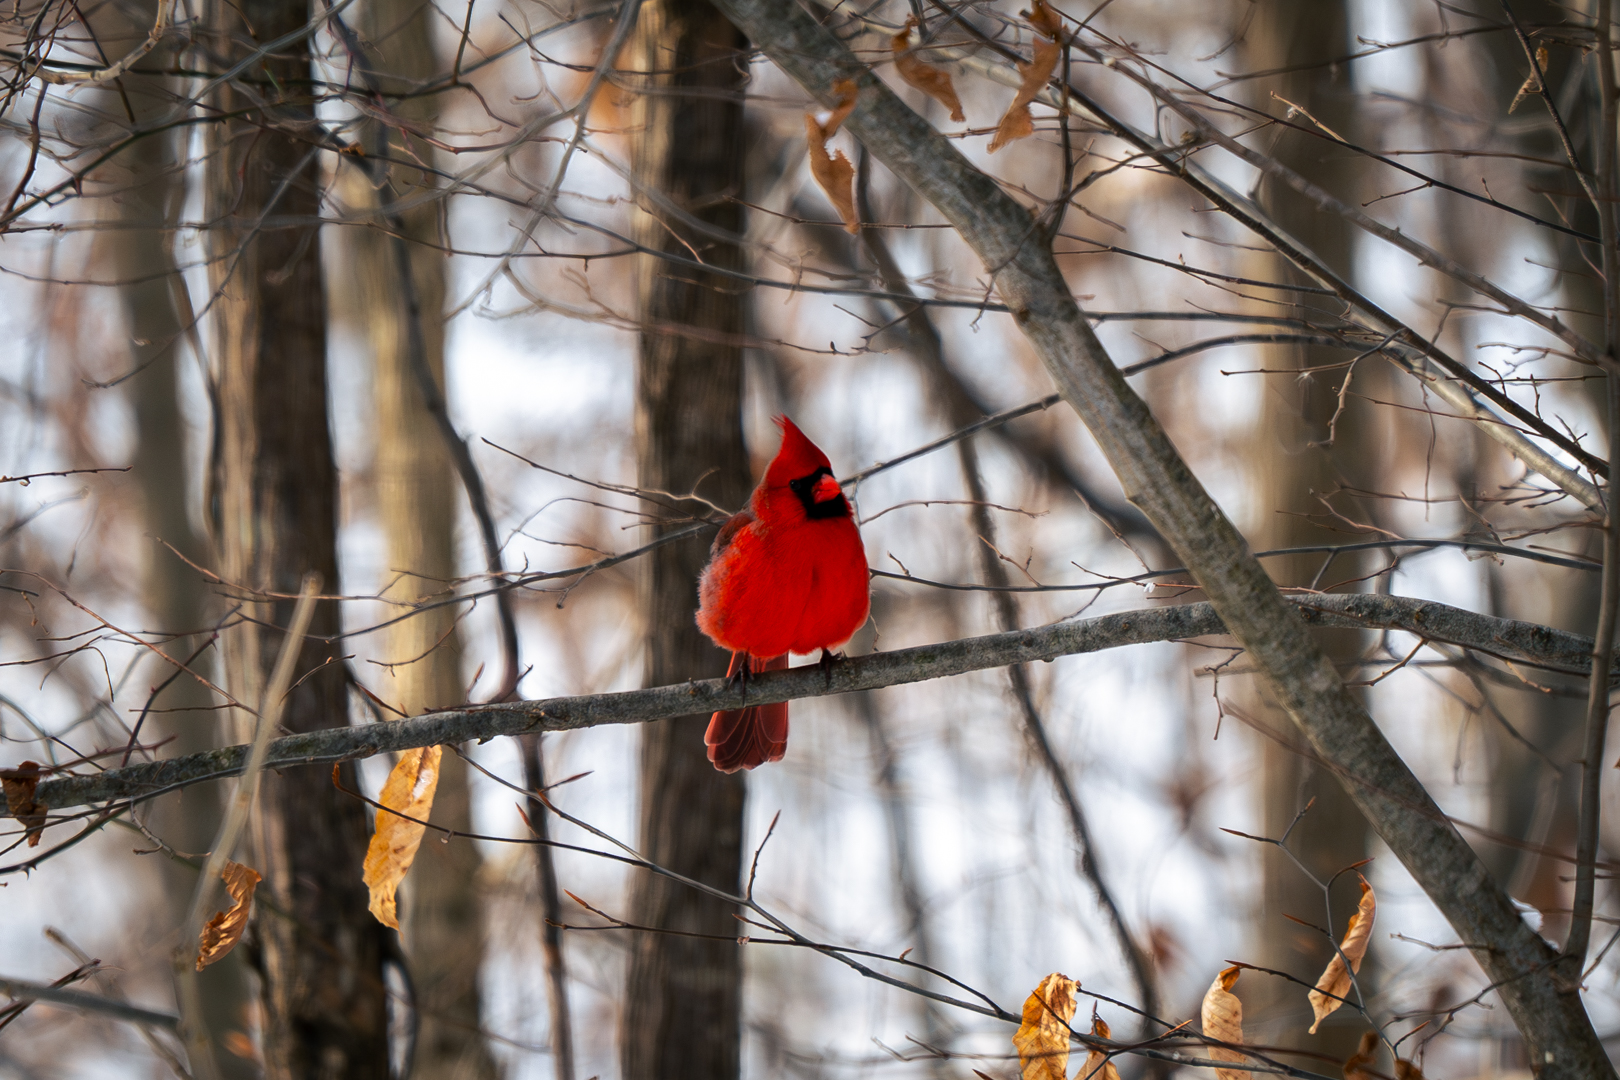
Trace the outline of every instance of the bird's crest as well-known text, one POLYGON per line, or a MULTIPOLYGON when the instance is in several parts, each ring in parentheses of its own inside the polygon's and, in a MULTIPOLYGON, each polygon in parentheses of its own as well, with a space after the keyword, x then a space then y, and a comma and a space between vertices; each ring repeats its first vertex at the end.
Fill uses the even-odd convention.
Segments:
POLYGON ((830 462, 826 455, 800 431, 792 421, 784 415, 775 418, 775 423, 782 429, 783 437, 781 447, 766 473, 766 485, 774 487, 786 486, 790 481, 804 477, 824 468, 830 470, 830 462))

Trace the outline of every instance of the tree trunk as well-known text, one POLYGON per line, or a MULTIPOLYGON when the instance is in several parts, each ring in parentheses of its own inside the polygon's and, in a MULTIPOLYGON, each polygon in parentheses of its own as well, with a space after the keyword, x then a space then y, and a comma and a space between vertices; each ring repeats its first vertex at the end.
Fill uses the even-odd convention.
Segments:
MULTIPOLYGON (((179 405, 179 365, 191 316, 171 243, 185 194, 178 132, 158 132, 134 143, 119 157, 118 194, 109 201, 116 227, 97 237, 111 263, 130 341, 127 391, 137 429, 132 475, 139 494, 144 532, 148 534, 142 596, 153 627, 181 635, 163 646, 170 656, 183 661, 208 643, 208 592, 200 575, 157 541, 171 545, 186 559, 203 566, 210 561, 190 519, 186 432, 179 405)), ((248 991, 242 957, 233 954, 199 973, 201 1017, 223 1080, 244 1080, 258 1073, 250 1061, 231 1052, 224 1036, 233 1031, 246 1038, 248 991)), ((182 674, 153 698, 141 742, 167 742, 163 754, 176 757, 220 746, 213 695, 192 677, 182 674)), ((206 852, 219 826, 220 792, 215 785, 199 785, 160 799, 148 813, 147 826, 180 853, 206 852)), ((162 45, 136 66, 140 74, 104 96, 108 113, 145 125, 168 110, 179 87, 158 72, 176 62, 174 49, 162 45)), ((111 5, 95 9, 91 24, 105 51, 122 57, 146 37, 155 14, 144 4, 133 11, 111 5)), ((197 871, 177 861, 163 864, 163 885, 170 912, 185 912, 196 887, 197 871)), ((151 683, 157 687, 177 673, 168 664, 150 667, 151 683)), ((209 650, 188 665, 194 670, 211 671, 217 655, 209 650)))
MULTIPOLYGON (((680 493, 701 481, 704 496, 727 508, 741 508, 751 487, 741 430, 743 306, 733 284, 666 269, 653 257, 642 257, 637 271, 642 332, 638 376, 639 477, 642 487, 680 493)), ((634 47, 635 69, 648 74, 636 107, 635 177, 639 190, 660 192, 679 208, 723 230, 741 229, 741 210, 723 196, 742 196, 744 150, 741 59, 747 42, 705 0, 655 0, 642 6, 634 47)), ((636 938, 630 964, 622 1043, 623 1075, 640 1079, 688 1077, 722 1080, 739 1075, 742 960, 733 908, 661 877, 637 875, 630 904, 633 922, 680 932, 719 935, 723 941, 645 932, 636 938)), ((706 715, 647 726, 642 733, 641 848, 648 858, 674 871, 728 890, 738 889, 743 825, 743 776, 721 774, 708 762, 703 737, 706 715)), ((693 540, 657 550, 644 580, 649 686, 724 673, 727 657, 695 629, 696 579, 707 558, 704 542, 693 540)), ((698 251, 705 261, 732 268, 742 263, 739 251, 653 210, 644 199, 637 223, 637 240, 657 250, 698 251)))
MULTIPOLYGON (((1326 369, 1310 377, 1261 376, 1263 401, 1253 452, 1258 518, 1247 531, 1256 549, 1345 542, 1344 529, 1317 524, 1327 512, 1314 495, 1331 493, 1345 476, 1361 473, 1379 456, 1370 452, 1367 410, 1351 405, 1328 439, 1345 373, 1343 350, 1296 348, 1266 350, 1264 368, 1326 369)), ((1322 881, 1367 856, 1369 827, 1337 777, 1312 763, 1286 714, 1276 702, 1255 700, 1249 704, 1260 722, 1282 738, 1261 737, 1263 834, 1279 838, 1308 803, 1312 807, 1291 833, 1289 847, 1322 881)), ((1247 35, 1251 71, 1298 66, 1304 69, 1257 82, 1254 105, 1278 116, 1287 109, 1272 93, 1302 107, 1333 131, 1351 138, 1356 106, 1347 70, 1322 65, 1347 51, 1347 6, 1340 0, 1304 5, 1275 0, 1262 4, 1247 35)), ((1263 906, 1253 947, 1257 963, 1314 983, 1332 954, 1332 944, 1321 935, 1284 918, 1290 915, 1320 926, 1326 921, 1322 892, 1281 852, 1263 849, 1263 906)), ((1343 1059, 1355 1050, 1363 1021, 1345 1008, 1325 1022, 1318 1036, 1306 1036, 1310 1012, 1299 987, 1274 978, 1246 984, 1242 992, 1252 1016, 1277 1018, 1275 1030, 1257 1029, 1257 1040, 1309 1046, 1343 1059)), ((1306 204, 1290 190, 1268 184, 1260 193, 1272 217, 1343 274, 1353 262, 1351 225, 1306 204)), ((1288 165, 1332 191, 1343 192, 1355 170, 1352 155, 1308 134, 1285 130, 1272 152, 1288 165)), ((1310 586, 1323 567, 1322 555, 1267 559, 1266 568, 1281 586, 1310 586)), ((1334 934, 1340 934, 1360 895, 1354 875, 1344 875, 1333 890, 1334 934)), ((1360 654, 1366 635, 1333 630, 1322 637, 1331 657, 1342 662, 1360 654)), ((1358 577, 1358 563, 1347 556, 1328 567, 1318 587, 1358 577)), ((1262 278, 1287 281, 1296 277, 1283 259, 1268 256, 1262 278)), ((1354 371, 1358 388, 1365 388, 1383 365, 1362 363, 1354 371)), ((1305 294, 1278 294, 1306 306, 1318 299, 1305 294)), ((1370 955, 1362 969, 1363 986, 1372 972, 1370 955)))
MULTIPOLYGON (((307 39, 256 62, 242 74, 265 99, 261 107, 227 84, 211 103, 222 112, 253 110, 215 128, 209 174, 215 345, 219 403, 213 500, 223 578, 242 589, 242 620, 225 635, 226 686, 242 703, 257 704, 278 651, 303 574, 317 571, 331 592, 339 588, 335 548, 337 491, 327 414, 325 311, 317 234, 319 172, 307 131, 314 124, 307 39)), ((370 914, 359 871, 369 835, 364 804, 338 791, 323 768, 265 775, 254 825, 254 865, 266 878, 259 892, 275 905, 258 904, 255 925, 263 997, 265 1072, 275 1080, 387 1078, 388 1058, 383 962, 392 937, 370 914)), ((283 720, 286 729, 301 732, 347 724, 347 687, 335 645, 321 639, 340 629, 336 605, 321 603, 302 648, 283 720)), ((307 5, 279 0, 215 1, 209 13, 216 51, 229 54, 296 32, 309 18, 307 5)))
MULTIPOLYGON (((374 468, 377 521, 386 537, 385 596, 404 603, 444 592, 457 574, 453 532, 460 503, 448 450, 426 405, 411 358, 411 338, 418 335, 422 358, 443 393, 446 256, 440 246, 440 202, 430 202, 399 213, 389 205, 434 185, 423 171, 396 165, 385 175, 370 176, 358 167, 345 168, 350 208, 372 219, 346 233, 353 289, 333 290, 347 302, 371 353, 376 427, 374 468), (411 270, 409 291, 401 277, 398 245, 404 243, 411 270), (398 216, 403 239, 377 221, 384 213, 398 216)), ((402 929, 420 1023, 411 1075, 418 1080, 483 1080, 499 1072, 480 1033, 479 971, 486 937, 478 890, 479 852, 466 838, 440 844, 431 837, 421 846, 404 887, 402 929)), ((395 664, 380 690, 384 699, 407 715, 462 703, 465 694, 455 608, 438 606, 392 626, 385 637, 386 656, 395 664)), ((371 57, 381 93, 389 100, 440 70, 431 45, 430 7, 402 0, 371 0, 361 6, 356 26, 368 44, 384 42, 371 57)), ((444 753, 431 821, 461 834, 471 831, 468 768, 459 755, 444 753)), ((373 123, 366 133, 367 149, 377 161, 433 160, 433 146, 373 123)), ((431 125, 436 97, 394 101, 390 109, 410 124, 431 125)))

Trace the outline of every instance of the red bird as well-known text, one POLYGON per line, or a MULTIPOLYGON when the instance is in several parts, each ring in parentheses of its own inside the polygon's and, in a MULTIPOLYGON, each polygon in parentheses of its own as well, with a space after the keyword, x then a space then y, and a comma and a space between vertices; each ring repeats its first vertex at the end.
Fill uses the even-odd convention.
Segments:
MULTIPOLYGON (((728 677, 788 668, 788 653, 807 654, 844 644, 866 622, 870 605, 869 576, 864 549, 849 506, 824 454, 786 416, 775 418, 784 435, 781 448, 751 497, 749 507, 732 516, 719 531, 699 583, 698 627, 718 645, 733 652, 728 677)), ((731 773, 783 758, 788 735, 788 706, 786 702, 714 712, 705 736, 709 758, 721 772, 731 773)))

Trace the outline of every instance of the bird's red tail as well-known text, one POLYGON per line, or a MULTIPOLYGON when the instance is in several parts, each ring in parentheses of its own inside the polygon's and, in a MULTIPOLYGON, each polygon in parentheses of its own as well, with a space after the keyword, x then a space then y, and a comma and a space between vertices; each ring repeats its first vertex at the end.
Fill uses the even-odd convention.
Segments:
MULTIPOLYGON (((782 759, 788 736, 788 703, 780 702, 713 713, 705 737, 709 759, 719 771, 729 773, 782 759)), ((763 660, 739 651, 733 653, 727 677, 734 677, 746 661, 750 673, 787 669, 790 663, 787 654, 763 660)))

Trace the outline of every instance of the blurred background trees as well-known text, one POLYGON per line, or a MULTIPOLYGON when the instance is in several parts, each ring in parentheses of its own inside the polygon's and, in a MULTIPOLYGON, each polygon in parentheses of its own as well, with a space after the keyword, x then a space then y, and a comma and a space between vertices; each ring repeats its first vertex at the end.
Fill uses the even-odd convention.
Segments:
MULTIPOLYGON (((745 503, 787 411, 848 476, 1053 390, 981 263, 935 211, 843 132, 861 230, 851 236, 807 165, 804 115, 826 113, 705 0, 247 3, 21 0, 0 17, 0 270, 6 274, 0 400, 0 761, 78 773, 243 742, 306 571, 325 581, 284 729, 379 723, 468 702, 595 693, 719 676, 726 659, 691 622, 712 524, 745 503), (445 430, 464 435, 484 493, 471 495, 445 430), (503 591, 518 634, 507 649, 494 592, 503 591)), ((731 901, 585 852, 606 842, 521 794, 540 778, 539 738, 446 749, 429 833, 402 892, 400 933, 371 917, 359 870, 373 812, 318 766, 267 775, 244 858, 266 875, 244 944, 203 976, 190 1058, 168 1036, 40 1002, 0 1029, 0 1075, 499 1076, 1017 1075, 1007 1024, 907 990, 961 997, 966 985, 1013 1013, 1047 971, 1073 974, 1120 1039, 1184 1022, 1228 959, 1314 981, 1359 894, 1353 872, 1336 879, 1330 911, 1300 866, 1325 879, 1361 862, 1381 907, 1361 994, 1313 1036, 1303 987, 1254 971, 1239 983, 1249 1038, 1309 1073, 1334 1074, 1372 1021, 1431 1077, 1526 1075, 1534 1064, 1475 962, 1222 637, 1144 646, 797 704, 788 759, 745 776, 717 774, 703 756, 704 717, 546 735, 547 799, 667 869, 728 894, 747 890, 819 942, 891 957, 881 984, 810 949, 769 945, 731 901), (542 828, 563 847, 540 874, 526 842, 542 828)), ((914 107, 1036 215, 1074 294, 1194 469, 1287 589, 1416 596, 1590 636, 1598 619, 1601 558, 1606 379, 1560 327, 1606 347, 1599 217, 1581 181, 1604 178, 1599 4, 1117 0, 1059 5, 1065 38, 1030 137, 987 152, 1038 36, 1019 4, 809 6, 914 107), (1541 459, 1458 413, 1433 380, 1458 380, 1330 289, 1183 179, 1208 176, 1487 386, 1473 390, 1541 459), (1520 312, 1355 227, 1351 208, 1397 228, 1525 301, 1520 312), (1171 97, 1344 204, 1334 206, 1204 139, 1166 103, 1171 97), (913 56, 950 73, 967 121, 900 79, 892 49, 909 16, 913 56), (1183 158, 1157 162, 1060 89, 1063 81, 1183 158)), ((851 655, 1200 598, 1061 402, 860 480, 852 489, 874 571, 873 615, 851 655)), ((1321 639, 1390 739, 1547 939, 1561 943, 1570 923, 1585 680, 1394 632, 1335 630, 1321 639)), ((48 983, 99 957, 72 985, 172 1013, 182 921, 232 781, 53 824, 38 848, 6 829, 6 975, 48 983)), ((1583 1000, 1601 1037, 1620 1030, 1606 846, 1583 1000)), ((376 798, 388 760, 344 765, 342 784, 376 798)), ((1167 1067, 1122 1056, 1127 1075, 1167 1067)))

